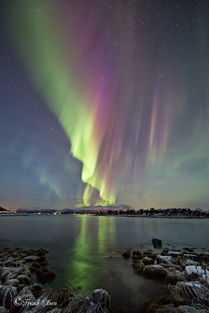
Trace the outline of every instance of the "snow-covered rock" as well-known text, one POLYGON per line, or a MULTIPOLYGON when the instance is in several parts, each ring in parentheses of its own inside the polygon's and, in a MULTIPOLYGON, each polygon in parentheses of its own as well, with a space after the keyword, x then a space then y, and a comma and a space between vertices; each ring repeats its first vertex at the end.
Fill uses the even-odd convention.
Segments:
POLYGON ((183 254, 181 252, 177 251, 176 251, 171 250, 167 252, 167 255, 175 257, 177 256, 181 256, 183 254))
POLYGON ((184 266, 194 265, 197 266, 199 265, 199 262, 192 260, 188 258, 189 259, 184 260, 186 259, 182 260, 181 265, 184 266))
POLYGON ((201 266, 189 265, 191 266, 187 266, 186 265, 185 270, 188 275, 196 274, 201 278, 209 283, 209 270, 205 269, 207 268, 202 268, 201 266))
POLYGON ((172 260, 172 256, 168 255, 166 256, 162 255, 158 255, 157 257, 157 261, 158 263, 171 264, 172 263, 171 258, 172 260))
POLYGON ((198 283, 192 282, 177 282, 176 286, 172 287, 174 292, 184 299, 199 299, 203 300, 207 298, 208 289, 204 286, 198 283))
POLYGON ((32 256, 28 256, 23 259, 27 262, 35 262, 40 260, 40 256, 38 256, 30 255, 32 256))

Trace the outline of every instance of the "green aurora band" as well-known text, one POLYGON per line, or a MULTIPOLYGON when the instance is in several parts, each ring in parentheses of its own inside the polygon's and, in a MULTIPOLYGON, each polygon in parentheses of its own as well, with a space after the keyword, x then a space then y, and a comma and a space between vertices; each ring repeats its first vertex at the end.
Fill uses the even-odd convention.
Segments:
POLYGON ((73 156, 82 162, 82 169, 81 178, 83 182, 87 184, 83 197, 83 202, 88 206, 91 202, 91 196, 94 189, 99 190, 99 195, 103 204, 111 204, 115 203, 115 194, 106 189, 105 177, 97 169, 97 165, 100 147, 99 134, 95 135, 95 124, 96 115, 91 104, 92 100, 87 91, 79 85, 75 64, 69 55, 65 56, 63 45, 60 39, 62 37, 57 26, 54 22, 55 18, 53 9, 43 1, 24 1, 19 1, 19 10, 16 21, 13 25, 12 32, 19 49, 24 56, 25 62, 33 82, 37 89, 43 96, 50 110, 54 113, 65 132, 71 144, 71 152, 73 156), (69 66, 69 58, 72 62, 69 66), (42 9, 39 10, 40 5, 42 9))

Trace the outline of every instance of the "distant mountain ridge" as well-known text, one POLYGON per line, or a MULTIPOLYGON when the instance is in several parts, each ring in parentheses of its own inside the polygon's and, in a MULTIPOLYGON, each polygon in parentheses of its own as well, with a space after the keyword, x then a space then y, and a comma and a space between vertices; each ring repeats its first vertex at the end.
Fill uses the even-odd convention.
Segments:
POLYGON ((61 210, 61 211, 70 210, 68 209, 79 210, 86 210, 84 209, 89 210, 87 209, 91 210, 106 209, 127 209, 131 208, 131 206, 123 204, 119 205, 115 205, 103 206, 99 205, 89 206, 85 206, 73 208, 66 208, 61 210))
POLYGON ((15 211, 18 213, 27 213, 27 212, 31 213, 35 212, 34 213, 42 212, 40 213, 51 213, 59 211, 59 210, 48 208, 20 208, 15 211))
POLYGON ((25 212, 34 213, 32 212, 39 213, 37 212, 46 213, 61 212, 65 213, 75 211, 88 211, 109 210, 128 209, 132 209, 132 207, 128 205, 122 204, 123 205, 118 205, 102 206, 98 205, 92 206, 86 206, 80 207, 74 208, 76 207, 70 208, 59 209, 43 208, 21 208, 17 209, 17 213, 27 213, 25 212))
POLYGON ((4 211, 7 212, 8 210, 0 206, 0 211, 4 211))
MULTIPOLYGON (((189 215, 187 216, 194 215, 201 216, 199 215, 209 214, 209 209, 199 208, 194 209, 186 208, 163 208, 157 209, 153 208, 147 209, 135 209, 129 205, 123 204, 119 204, 121 205, 117 205, 101 206, 102 205, 87 206, 67 208, 62 209, 44 208, 20 208, 16 210, 16 213, 20 213, 25 214, 25 213, 44 214, 89 214, 108 214, 112 215, 119 214, 147 215, 154 215, 158 216, 162 215, 162 216, 171 214, 171 216, 178 215, 182 216, 189 215)), ((2 211, 0 206, 0 212, 4 213, 10 212, 2 207, 3 211, 2 211)))

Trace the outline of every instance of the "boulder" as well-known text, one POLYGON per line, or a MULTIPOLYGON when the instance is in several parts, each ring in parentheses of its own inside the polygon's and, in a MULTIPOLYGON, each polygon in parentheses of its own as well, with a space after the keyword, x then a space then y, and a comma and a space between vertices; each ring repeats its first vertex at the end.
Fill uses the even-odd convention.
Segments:
POLYGON ((181 262, 181 265, 185 267, 186 266, 193 265, 198 266, 196 265, 200 265, 199 262, 192 260, 188 258, 189 259, 185 258, 187 259, 184 258, 181 262))
POLYGON ((107 291, 103 289, 100 288, 93 291, 89 297, 92 302, 96 304, 100 304, 100 305, 103 309, 107 308, 105 309, 109 310, 111 305, 110 302, 110 297, 107 291))
POLYGON ((138 260, 142 259, 142 255, 141 251, 137 250, 134 250, 132 253, 132 260, 135 261, 133 260, 138 260))
POLYGON ((138 274, 142 274, 145 267, 145 265, 141 262, 133 262, 132 265, 132 267, 135 273, 138 274))
POLYGON ((208 252, 205 252, 201 253, 186 253, 183 255, 187 258, 189 258, 195 261, 200 262, 209 262, 209 254, 208 252))
POLYGON ((153 251, 151 250, 147 250, 149 251, 145 251, 143 254, 144 257, 148 257, 153 259, 154 260, 156 258, 157 254, 153 251))
POLYGON ((36 283, 32 285, 30 289, 35 298, 40 297, 42 293, 43 286, 40 284, 36 283))
POLYGON ((15 270, 16 272, 16 268, 8 267, 3 267, 5 266, 1 267, 0 268, 0 279, 4 281, 5 280, 15 278, 16 275, 15 270))
POLYGON ((24 264, 23 265, 16 268, 15 267, 14 273, 16 273, 16 275, 25 275, 29 277, 31 277, 31 273, 28 266, 24 264))
POLYGON ((187 275, 187 277, 193 277, 198 278, 198 277, 205 281, 207 281, 208 284, 209 282, 209 270, 207 270, 207 269, 200 266, 190 265, 185 267, 185 271, 187 275))
POLYGON ((162 248, 162 240, 154 238, 153 237, 152 242, 154 248, 158 248, 158 249, 162 248))
POLYGON ((168 273, 165 279, 166 282, 173 285, 177 283, 179 281, 183 281, 184 279, 183 275, 174 273, 168 273))
POLYGON ((168 248, 164 248, 161 253, 163 255, 167 255, 167 254, 169 250, 168 248))
POLYGON ((31 256, 28 256, 24 258, 25 262, 35 262, 40 261, 40 256, 33 255, 29 255, 31 256))
POLYGON ((145 267, 143 271, 144 276, 145 276, 149 278, 155 279, 164 280, 166 276, 168 273, 166 269, 165 269, 160 265, 149 265, 145 267))
POLYGON ((14 261, 16 262, 14 263, 16 267, 22 266, 25 262, 25 261, 21 259, 21 260, 14 261))
POLYGON ((55 279, 56 275, 55 272, 47 270, 41 270, 36 272, 37 274, 38 280, 43 283, 46 283, 54 279, 55 279))
POLYGON ((169 293, 167 293, 163 296, 158 299, 158 303, 162 305, 171 304, 172 304, 176 307, 180 305, 182 305, 187 304, 187 300, 186 302, 185 299, 182 298, 178 295, 174 293, 173 294, 171 288, 173 288, 174 287, 169 285, 168 292, 169 293))
POLYGON ((36 255, 42 256, 48 253, 48 251, 44 249, 43 249, 39 248, 41 249, 36 250, 36 255))
POLYGON ((13 303, 14 298, 17 296, 17 287, 9 285, 0 285, 0 305, 2 305, 6 308, 10 308, 13 303))
POLYGON ((18 279, 20 283, 29 285, 31 283, 31 279, 26 275, 18 275, 17 278, 18 279))
POLYGON ((203 300, 207 298, 209 290, 204 286, 198 283, 192 282, 178 282, 174 288, 175 288, 175 292, 181 297, 185 299, 199 299, 203 300))
POLYGON ((122 254, 123 257, 127 259, 131 257, 131 250, 125 250, 122 254))
POLYGON ((25 284, 21 283, 22 284, 18 284, 17 289, 18 287, 18 292, 20 292, 25 286, 25 284))
POLYGON ((6 282, 7 285, 16 286, 19 284, 19 280, 17 279, 8 279, 6 282))
POLYGON ((14 258, 11 257, 7 258, 6 262, 5 260, 4 262, 4 266, 11 267, 9 266, 14 267, 15 263, 14 265, 14 258))
POLYGON ((143 258, 143 262, 145 265, 149 265, 154 264, 154 259, 149 257, 145 257, 143 258))
POLYGON ((192 253, 194 250, 194 248, 190 248, 186 247, 187 248, 182 248, 187 252, 192 253))
POLYGON ((157 263, 159 264, 163 263, 164 264, 172 264, 172 260, 171 262, 172 259, 172 256, 169 256, 165 255, 167 256, 162 255, 158 255, 157 258, 157 263))
POLYGON ((38 262, 32 262, 29 267, 30 271, 32 272, 36 272, 41 270, 41 264, 38 262))
MULTIPOLYGON (((89 296, 85 298, 83 304, 82 304, 80 309, 79 312, 92 313, 105 313, 109 312, 110 308, 110 297, 107 291, 103 289, 96 289, 89 296)), ((66 313, 69 312, 73 311, 74 312, 71 307, 71 310, 69 311, 65 311, 66 313)))

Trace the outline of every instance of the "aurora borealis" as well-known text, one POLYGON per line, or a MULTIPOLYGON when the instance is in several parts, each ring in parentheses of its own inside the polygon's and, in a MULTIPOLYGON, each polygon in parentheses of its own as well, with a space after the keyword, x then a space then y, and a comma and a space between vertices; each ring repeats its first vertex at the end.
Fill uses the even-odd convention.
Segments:
POLYGON ((209 58, 209 2, 202 0, 169 1, 119 0, 115 1, 89 0, 57 0, 35 1, 17 0, 1 4, 1 28, 0 32, 1 46, 0 139, 0 205, 7 207, 30 207, 39 206, 60 208, 85 204, 104 204, 127 203, 135 207, 208 207, 209 201, 209 58))

